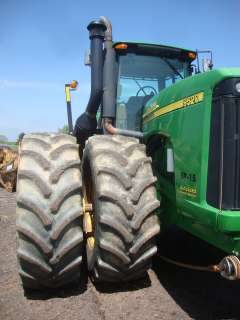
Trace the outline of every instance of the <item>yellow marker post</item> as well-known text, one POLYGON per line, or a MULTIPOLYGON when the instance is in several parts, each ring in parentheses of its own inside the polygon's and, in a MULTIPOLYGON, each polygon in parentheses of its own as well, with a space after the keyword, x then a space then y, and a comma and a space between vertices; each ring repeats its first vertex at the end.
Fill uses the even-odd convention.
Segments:
POLYGON ((74 80, 69 84, 65 84, 65 92, 66 96, 67 110, 68 122, 69 134, 73 135, 73 128, 72 117, 71 100, 71 96, 70 91, 72 90, 76 90, 78 85, 78 82, 75 80, 74 80))
POLYGON ((65 86, 66 100, 66 102, 71 102, 70 87, 69 86, 65 86))

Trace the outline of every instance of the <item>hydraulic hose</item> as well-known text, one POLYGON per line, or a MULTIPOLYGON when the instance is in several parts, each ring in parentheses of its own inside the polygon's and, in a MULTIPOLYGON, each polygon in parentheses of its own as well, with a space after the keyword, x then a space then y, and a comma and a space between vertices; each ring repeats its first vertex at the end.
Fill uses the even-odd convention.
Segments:
POLYGON ((159 256, 161 259, 167 262, 175 265, 181 267, 193 270, 199 271, 203 271, 219 273, 220 271, 219 265, 200 266, 193 265, 180 262, 173 260, 164 256, 159 256))
POLYGON ((198 271, 212 272, 216 273, 220 273, 220 275, 226 279, 231 280, 239 280, 240 278, 240 261, 238 257, 236 256, 227 256, 222 259, 219 264, 212 265, 206 266, 200 266, 179 262, 164 256, 160 255, 158 256, 164 261, 180 267, 198 271))

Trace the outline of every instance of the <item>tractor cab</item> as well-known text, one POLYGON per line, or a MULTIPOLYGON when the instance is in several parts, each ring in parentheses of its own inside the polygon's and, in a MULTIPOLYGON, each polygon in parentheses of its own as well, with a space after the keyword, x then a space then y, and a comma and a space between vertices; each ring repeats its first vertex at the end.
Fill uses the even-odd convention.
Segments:
POLYGON ((191 75, 192 71, 191 62, 196 58, 196 53, 188 50, 167 46, 153 44, 149 44, 126 42, 118 42, 113 45, 116 52, 117 70, 116 121, 116 126, 121 129, 141 131, 142 113, 144 107, 148 101, 162 90, 175 83, 191 75))

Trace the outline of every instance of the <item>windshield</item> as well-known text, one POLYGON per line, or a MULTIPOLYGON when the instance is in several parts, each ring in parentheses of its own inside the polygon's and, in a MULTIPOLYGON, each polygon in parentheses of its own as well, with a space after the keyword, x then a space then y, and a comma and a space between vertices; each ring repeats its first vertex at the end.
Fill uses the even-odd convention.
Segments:
POLYGON ((162 90, 167 87, 188 76, 189 76, 189 62, 157 56, 149 56, 132 53, 127 53, 129 54, 119 56, 119 70, 118 77, 117 100, 117 127, 124 129, 135 130, 141 130, 141 125, 142 111, 145 104, 152 96, 157 94, 162 90))

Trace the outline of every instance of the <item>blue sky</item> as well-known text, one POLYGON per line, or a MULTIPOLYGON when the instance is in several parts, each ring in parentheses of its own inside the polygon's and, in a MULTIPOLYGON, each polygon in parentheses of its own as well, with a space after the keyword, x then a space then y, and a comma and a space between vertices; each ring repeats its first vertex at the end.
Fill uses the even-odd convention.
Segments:
POLYGON ((239 20, 240 4, 239 0, 204 0, 200 1, 178 0, 144 0, 101 1, 61 0, 0 0, 0 134, 6 134, 11 141, 21 132, 55 131, 67 122, 64 88, 64 84, 75 78, 79 81, 79 90, 72 94, 73 115, 74 119, 83 111, 87 103, 90 90, 90 69, 84 65, 84 52, 89 46, 88 34, 86 27, 91 20, 103 15, 109 17, 113 25, 113 35, 115 40, 140 40, 145 42, 164 43, 192 49, 212 48, 215 68, 240 66, 239 20))

